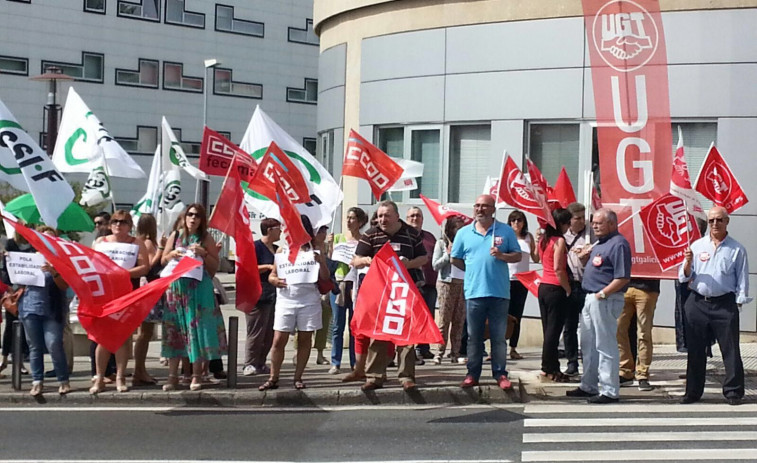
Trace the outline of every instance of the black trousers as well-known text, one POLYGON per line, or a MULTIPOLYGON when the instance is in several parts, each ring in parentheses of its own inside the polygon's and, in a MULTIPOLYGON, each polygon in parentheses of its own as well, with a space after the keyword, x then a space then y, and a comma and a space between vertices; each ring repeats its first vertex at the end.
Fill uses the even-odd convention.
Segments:
POLYGON ((518 344, 520 332, 520 326, 525 304, 529 291, 518 279, 510 281, 510 297, 509 314, 518 319, 518 323, 515 326, 512 334, 509 340, 509 344, 511 348, 516 348, 518 344))
POLYGON ((686 396, 695 399, 700 399, 704 391, 707 356, 706 352, 709 344, 709 332, 714 333, 720 347, 726 374, 723 384, 723 395, 728 398, 744 398, 744 374, 739 342, 739 314, 734 294, 731 293, 708 301, 702 296, 692 291, 685 304, 686 338, 688 353, 686 392, 686 396))
POLYGON ((552 374, 560 373, 560 364, 558 354, 559 338, 564 326, 567 297, 565 290, 560 286, 550 284, 540 283, 538 292, 539 296, 538 298, 540 309, 543 332, 542 367, 543 373, 552 374))
POLYGON ((563 337, 565 354, 569 366, 572 365, 578 366, 579 343, 577 334, 579 319, 585 300, 586 293, 583 290, 580 282, 571 282, 571 294, 567 299, 566 303, 565 318, 563 333, 563 337))

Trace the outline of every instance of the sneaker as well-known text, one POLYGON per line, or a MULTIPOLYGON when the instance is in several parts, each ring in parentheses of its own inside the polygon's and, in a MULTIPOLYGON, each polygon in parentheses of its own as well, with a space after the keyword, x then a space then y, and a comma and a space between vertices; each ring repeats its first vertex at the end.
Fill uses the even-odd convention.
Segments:
POLYGON ((651 391, 654 389, 647 379, 641 379, 639 380, 638 381, 638 389, 641 391, 651 391))
POLYGON ((619 382, 620 387, 627 387, 632 386, 634 382, 634 378, 625 378, 621 376, 620 375, 619 382))
POLYGON ((613 398, 608 396, 602 395, 597 395, 591 397, 587 399, 587 403, 594 404, 606 404, 615 403, 619 402, 619 398, 613 398))
POLYGON ((42 382, 38 382, 37 381, 33 382, 32 387, 30 391, 30 395, 35 397, 41 395, 43 390, 43 386, 42 382))
POLYGON ((329 369, 328 373, 332 375, 340 374, 340 367, 335 365, 329 369))
POLYGON ((512 388, 512 384, 510 380, 505 375, 501 375, 498 379, 497 382, 499 387, 503 390, 508 390, 512 388))
POLYGON ((456 363, 462 365, 468 364, 467 363, 467 358, 461 357, 459 359, 458 357, 456 363))
POLYGON ((567 397, 582 398, 586 398, 593 397, 597 395, 597 393, 593 393, 587 392, 583 390, 579 387, 576 388, 565 392, 567 397))
POLYGON ((437 365, 441 365, 442 363, 442 357, 438 355, 434 357, 434 364, 437 365))
POLYGON ((252 365, 248 365, 243 368, 243 373, 242 371, 243 376, 253 376, 258 374, 258 372, 256 368, 252 365))
POLYGON ((461 384, 460 387, 466 389, 464 388, 468 388, 473 387, 478 385, 478 380, 473 377, 474 376, 468 375, 467 375, 464 380, 461 384))

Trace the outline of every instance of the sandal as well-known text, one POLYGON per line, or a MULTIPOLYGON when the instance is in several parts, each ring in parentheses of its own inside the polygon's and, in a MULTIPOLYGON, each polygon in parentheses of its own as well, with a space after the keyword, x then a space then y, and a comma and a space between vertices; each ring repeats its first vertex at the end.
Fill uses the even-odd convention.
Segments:
POLYGON ((294 381, 294 388, 297 390, 301 390, 306 388, 307 387, 305 383, 300 379, 294 381))
POLYGON ((92 378, 93 386, 89 389, 89 393, 95 395, 105 390, 105 384, 101 376, 100 375, 96 375, 92 378))
POLYGON ((129 388, 126 384, 126 382, 125 377, 121 376, 117 376, 116 381, 116 390, 120 393, 128 392, 129 388))
POLYGON ((259 386, 259 391, 265 391, 271 389, 277 389, 278 387, 278 379, 275 380, 269 379, 259 386))
POLYGON ((189 388, 191 391, 197 391, 201 389, 203 384, 203 375, 192 375, 192 380, 190 385, 189 388))
POLYGON ((163 386, 162 389, 167 392, 176 390, 177 387, 179 382, 178 380, 178 376, 176 375, 169 374, 166 382, 163 386))

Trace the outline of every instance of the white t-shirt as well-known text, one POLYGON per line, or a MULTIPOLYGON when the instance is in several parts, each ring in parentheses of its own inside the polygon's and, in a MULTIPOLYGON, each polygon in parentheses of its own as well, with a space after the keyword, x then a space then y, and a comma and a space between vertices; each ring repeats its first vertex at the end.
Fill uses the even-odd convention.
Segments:
POLYGON ((531 249, 530 246, 531 239, 529 234, 524 238, 518 238, 518 243, 521 249, 521 260, 516 263, 508 263, 508 267, 510 280, 516 280, 515 274, 529 271, 531 249))

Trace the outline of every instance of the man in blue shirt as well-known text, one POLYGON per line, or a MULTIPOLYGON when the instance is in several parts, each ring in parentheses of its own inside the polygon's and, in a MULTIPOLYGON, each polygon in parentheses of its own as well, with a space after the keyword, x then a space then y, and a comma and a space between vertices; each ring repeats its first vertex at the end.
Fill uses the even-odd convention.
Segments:
POLYGON ((521 251, 514 232, 509 226, 494 219, 495 201, 491 195, 482 195, 477 198, 474 208, 475 222, 458 230, 454 240, 451 255, 453 265, 465 271, 464 290, 466 300, 468 335, 468 373, 460 387, 467 388, 477 386, 482 369, 485 325, 488 319, 490 335, 492 356, 492 373, 500 388, 504 390, 512 388, 507 376, 506 365, 507 346, 505 338, 507 325, 510 292, 508 267, 506 263, 515 263, 521 260, 521 251))
POLYGON ((618 318, 622 313, 626 288, 630 280, 631 268, 631 254, 629 242, 618 232, 617 215, 612 210, 603 208, 595 212, 592 221, 592 228, 598 240, 593 246, 585 246, 579 255, 586 264, 582 284, 586 297, 580 320, 580 326, 584 373, 579 388, 565 392, 568 397, 587 397, 589 403, 605 404, 618 401, 620 384, 619 369, 619 351, 616 335, 618 318))
POLYGON ((746 249, 727 234, 729 219, 726 209, 714 206, 708 213, 709 235, 697 240, 685 252, 685 259, 679 270, 679 282, 687 282, 691 293, 685 303, 686 327, 686 339, 688 350, 686 393, 680 402, 687 404, 698 401, 704 393, 706 361, 706 351, 709 339, 708 332, 714 333, 721 349, 726 375, 723 385, 723 394, 730 405, 740 405, 744 395, 744 373, 739 344, 739 310, 742 304, 750 302, 748 295, 748 263, 746 249))

